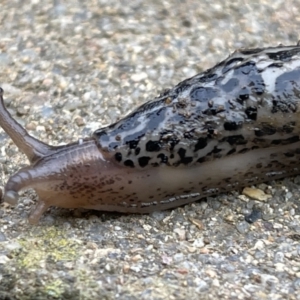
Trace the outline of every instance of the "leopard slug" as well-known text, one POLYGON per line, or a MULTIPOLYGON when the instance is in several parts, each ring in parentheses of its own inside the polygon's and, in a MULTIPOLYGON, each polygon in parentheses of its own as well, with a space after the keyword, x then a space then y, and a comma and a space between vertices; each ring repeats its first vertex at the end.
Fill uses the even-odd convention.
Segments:
POLYGON ((284 177, 299 174, 300 148, 299 134, 300 130, 300 45, 292 46, 283 46, 264 48, 238 50, 214 67, 183 81, 171 89, 164 91, 160 96, 143 104, 118 122, 95 131, 91 137, 69 144, 56 147, 48 145, 30 136, 24 128, 14 120, 4 106, 2 88, 0 98, 0 124, 17 146, 28 158, 30 165, 21 169, 8 179, 2 200, 16 205, 18 198, 18 191, 31 187, 35 190, 38 196, 38 203, 28 218, 31 223, 37 223, 43 213, 49 206, 57 206, 67 208, 81 208, 132 213, 146 213, 180 206, 206 196, 213 195, 256 183, 284 177))

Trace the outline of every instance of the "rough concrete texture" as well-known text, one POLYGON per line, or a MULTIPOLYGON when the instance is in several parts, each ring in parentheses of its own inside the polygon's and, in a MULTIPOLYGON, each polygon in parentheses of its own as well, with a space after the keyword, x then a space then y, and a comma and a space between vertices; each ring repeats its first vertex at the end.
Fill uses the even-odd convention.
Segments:
MULTIPOLYGON (((28 213, 35 203, 36 197, 33 191, 24 191, 17 207, 11 207, 6 204, 0 205, 0 299, 300 299, 300 240, 299 192, 300 176, 255 186, 270 197, 252 199, 250 189, 245 196, 240 190, 210 198, 173 210, 145 215, 129 215, 53 208, 47 212, 37 226, 30 226, 27 221, 28 213)), ((212 66, 238 47, 259 47, 282 44, 295 44, 299 38, 300 18, 300 2, 295 0, 229 1, 117 1, 113 1, 2 0, 0 12, 0 85, 5 91, 5 102, 13 116, 35 136, 50 144, 56 145, 70 142, 89 135, 96 129, 116 120, 133 108, 182 80, 212 66)), ((11 174, 27 163, 26 157, 19 152, 8 137, 0 131, 0 170, 2 187, 11 174)))

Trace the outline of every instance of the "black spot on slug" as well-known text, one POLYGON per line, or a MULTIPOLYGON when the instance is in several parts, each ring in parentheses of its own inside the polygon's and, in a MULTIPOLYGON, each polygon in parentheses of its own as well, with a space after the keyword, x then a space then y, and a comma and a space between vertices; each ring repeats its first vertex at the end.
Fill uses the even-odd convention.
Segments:
POLYGON ((138 160, 140 166, 143 167, 147 166, 150 159, 152 158, 144 156, 142 156, 144 157, 140 157, 138 160))
POLYGON ((234 131, 240 129, 242 126, 242 124, 238 122, 232 121, 228 121, 224 123, 224 129, 230 131, 234 131))
POLYGON ((253 49, 248 49, 242 50, 244 49, 239 50, 240 53, 246 55, 250 55, 257 54, 263 51, 265 49, 261 48, 257 48, 253 49))
POLYGON ((249 75, 251 71, 255 71, 256 67, 256 66, 255 62, 251 61, 247 61, 247 62, 240 65, 235 68, 235 72, 234 73, 241 76, 245 75, 249 75))
POLYGON ((180 162, 179 163, 187 164, 191 162, 192 162, 193 158, 192 157, 188 157, 184 156, 186 155, 186 149, 182 148, 181 147, 178 151, 178 154, 180 158, 180 162))
POLYGON ((133 169, 134 165, 134 164, 132 160, 127 159, 127 160, 124 161, 124 165, 130 167, 132 167, 133 169))
POLYGON ((127 142, 129 146, 130 149, 135 149, 137 146, 139 142, 139 141, 137 138, 136 140, 132 140, 127 142))
POLYGON ((262 95, 264 93, 265 89, 265 88, 264 84, 257 85, 255 84, 256 85, 252 88, 253 92, 254 92, 258 95, 262 95))
MULTIPOLYGON (((170 151, 173 151, 175 146, 179 143, 179 140, 174 138, 169 141, 170 145, 170 151)), ((172 156, 171 158, 173 158, 172 156)))
POLYGON ((296 124, 295 122, 291 122, 287 124, 286 124, 282 127, 282 131, 285 133, 289 133, 288 134, 293 132, 294 129, 296 124))
POLYGON ((266 123, 261 125, 263 126, 259 129, 256 129, 254 130, 255 134, 257 137, 261 137, 267 135, 271 135, 275 134, 277 130, 276 129, 276 128, 269 124, 266 123))
POLYGON ((119 152, 118 151, 115 155, 115 159, 119 162, 123 161, 122 160, 122 154, 119 152))
POLYGON ((277 51, 273 53, 267 53, 270 59, 275 60, 280 60, 284 62, 286 62, 290 61, 293 56, 299 52, 299 49, 297 48, 293 49, 288 50, 290 51, 282 50, 284 51, 277 51))
POLYGON ((199 163, 201 163, 205 162, 206 158, 205 156, 201 157, 196 161, 199 163))
POLYGON ((156 167, 160 166, 159 165, 156 161, 155 163, 152 163, 151 166, 156 167))
MULTIPOLYGON (((281 112, 285 113, 294 112, 292 113, 296 112, 297 108, 296 104, 295 103, 291 101, 287 102, 286 100, 281 100, 279 94, 278 99, 279 100, 275 99, 272 102, 273 106, 271 112, 274 113, 281 112)), ((284 94, 284 97, 293 97, 290 95, 284 94)))
POLYGON ((236 152, 236 149, 234 148, 232 149, 226 153, 228 154, 226 155, 230 155, 236 152))
POLYGON ((281 68, 283 65, 283 63, 279 62, 277 63, 273 63, 268 66, 268 68, 281 68))
POLYGON ((254 120, 254 122, 257 118, 257 109, 256 107, 252 107, 250 106, 246 108, 245 112, 247 116, 250 120, 254 120))
POLYGON ((249 98, 249 94, 250 92, 248 88, 245 87, 241 89, 238 95, 237 100, 240 104, 244 104, 242 103, 249 98))
POLYGON ((181 93, 185 90, 189 88, 190 88, 190 84, 187 84, 186 81, 188 80, 185 80, 183 81, 177 85, 174 89, 174 92, 175 96, 179 96, 177 95, 181 93))
POLYGON ((285 145, 298 142, 299 140, 299 136, 295 136, 287 139, 282 140, 282 144, 285 145))
POLYGON ((291 152, 287 152, 283 154, 287 157, 294 157, 295 155, 295 154, 291 152))
POLYGON ((214 73, 210 73, 206 74, 206 72, 204 73, 207 75, 202 76, 199 78, 199 82, 206 82, 204 83, 210 82, 217 79, 218 75, 214 73))
POLYGON ((221 142, 226 141, 231 145, 242 145, 247 143, 247 142, 243 136, 241 135, 230 135, 232 136, 224 137, 221 141, 221 142))
POLYGON ((147 142, 146 145, 146 151, 152 152, 156 152, 160 150, 161 148, 161 143, 158 141, 153 141, 151 140, 147 142))
POLYGON ((251 149, 248 148, 244 148, 239 151, 237 152, 242 154, 245 153, 251 149))
POLYGON ((222 71, 223 75, 224 74, 229 70, 237 63, 244 60, 242 59, 244 58, 238 57, 234 57, 236 58, 233 58, 226 62, 226 63, 222 71))
POLYGON ((194 152, 195 152, 206 147, 207 145, 207 138, 199 138, 194 148, 194 152))
POLYGON ((215 146, 213 150, 212 149, 212 153, 218 153, 222 151, 222 149, 221 149, 216 146, 215 146))
POLYGON ((161 163, 168 163, 168 156, 164 155, 166 154, 160 153, 162 154, 156 155, 158 156, 156 157, 161 159, 161 163))
POLYGON ((141 147, 137 147, 135 150, 135 154, 136 156, 139 155, 141 149, 139 148, 141 147))
POLYGON ((277 145, 281 144, 282 140, 276 139, 277 140, 272 140, 271 143, 273 145, 277 145))

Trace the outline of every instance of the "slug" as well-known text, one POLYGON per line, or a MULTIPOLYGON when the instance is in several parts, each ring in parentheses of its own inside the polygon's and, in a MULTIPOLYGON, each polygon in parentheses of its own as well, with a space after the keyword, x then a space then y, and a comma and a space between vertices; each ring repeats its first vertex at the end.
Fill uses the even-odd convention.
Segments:
POLYGON ((214 67, 183 81, 171 89, 164 91, 160 96, 143 104, 125 117, 113 124, 95 131, 92 136, 66 145, 56 147, 48 145, 32 137, 20 124, 15 121, 4 106, 2 88, 0 98, 0 124, 16 145, 28 158, 30 165, 21 169, 8 180, 3 195, 3 200, 12 204, 17 204, 19 190, 30 188, 34 189, 38 196, 38 203, 28 218, 31 223, 37 223, 43 213, 52 205, 67 208, 81 208, 132 213, 145 213, 177 207, 204 197, 232 190, 241 187, 293 175, 300 174, 299 164, 300 158, 300 112, 299 108, 300 94, 300 44, 294 46, 283 46, 264 48, 238 50, 214 67))

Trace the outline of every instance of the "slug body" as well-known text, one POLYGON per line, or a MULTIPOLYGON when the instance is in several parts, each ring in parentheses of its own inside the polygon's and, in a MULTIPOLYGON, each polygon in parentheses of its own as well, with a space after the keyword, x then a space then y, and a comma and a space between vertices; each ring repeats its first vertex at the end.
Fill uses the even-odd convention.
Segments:
POLYGON ((26 188, 34 188, 39 198, 38 204, 29 217, 30 223, 36 223, 47 208, 53 206, 72 208, 80 207, 99 210, 138 213, 143 213, 175 207, 197 200, 202 197, 234 189, 238 187, 292 175, 299 174, 300 144, 299 136, 300 130, 299 106, 300 96, 300 48, 298 45, 244 50, 237 51, 214 67, 180 83, 153 100, 146 102, 120 121, 95 131, 92 137, 64 146, 54 147, 37 140, 28 134, 11 116, 4 106, 1 92, 0 124, 22 152, 27 155, 31 165, 20 170, 10 178, 5 187, 4 200, 13 204, 17 202, 19 190, 26 188))

